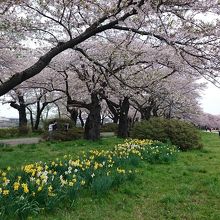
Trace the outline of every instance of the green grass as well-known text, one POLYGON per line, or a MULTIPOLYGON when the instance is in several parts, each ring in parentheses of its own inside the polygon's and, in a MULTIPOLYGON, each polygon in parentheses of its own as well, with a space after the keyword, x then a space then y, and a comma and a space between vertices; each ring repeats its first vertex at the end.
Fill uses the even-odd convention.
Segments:
MULTIPOLYGON (((157 164, 152 165, 145 163, 138 170, 137 178, 133 181, 123 183, 119 188, 113 189, 105 196, 93 196, 87 191, 81 193, 79 198, 74 202, 71 207, 61 208, 55 212, 34 217, 31 219, 42 220, 71 220, 98 219, 102 220, 139 219, 144 219, 148 220, 155 219, 181 219, 198 220, 203 219, 220 220, 220 138, 217 134, 207 133, 202 133, 204 149, 186 152, 181 152, 178 157, 177 161, 170 164, 163 165, 157 164)), ((68 142, 60 144, 56 143, 51 143, 47 145, 43 143, 36 145, 16 147, 10 147, 11 151, 0 150, 0 167, 5 167, 9 165, 14 166, 20 165, 24 163, 39 160, 49 160, 67 154, 77 155, 82 150, 98 148, 106 149, 110 148, 117 142, 123 141, 115 138, 106 138, 97 143, 82 141, 68 142)))
POLYGON ((93 149, 111 149, 115 144, 124 141, 115 137, 111 137, 109 138, 103 138, 100 140, 95 142, 91 141, 81 140, 62 142, 42 142, 38 144, 23 145, 13 146, 6 146, 0 145, 0 169, 4 169, 9 166, 14 167, 19 167, 25 164, 38 161, 44 161, 44 162, 58 158, 62 157, 66 154, 70 154, 74 156, 79 155, 80 152, 84 150, 85 151, 93 149))

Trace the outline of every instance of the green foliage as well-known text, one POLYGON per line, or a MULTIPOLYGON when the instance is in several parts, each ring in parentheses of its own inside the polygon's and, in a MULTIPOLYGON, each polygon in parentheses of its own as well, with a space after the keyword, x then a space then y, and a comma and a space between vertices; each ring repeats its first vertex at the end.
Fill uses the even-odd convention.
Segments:
POLYGON ((117 133, 118 128, 118 124, 114 123, 106 123, 102 125, 100 131, 103 132, 112 132, 117 133))
POLYGON ((176 160, 176 147, 174 146, 159 142, 155 142, 147 148, 146 149, 143 153, 143 158, 148 161, 148 162, 153 164, 156 163, 168 163, 172 161, 176 160))
POLYGON ((1 140, 3 138, 10 138, 19 136, 19 129, 17 128, 1 128, 0 131, 0 136, 1 140))
POLYGON ((110 176, 100 176, 98 177, 93 179, 91 186, 91 188, 92 192, 93 192, 97 195, 102 195, 108 192, 109 190, 112 186, 113 182, 113 178, 110 176))
POLYGON ((73 140, 80 139, 83 137, 84 129, 75 127, 75 126, 72 120, 65 118, 53 118, 55 119, 51 119, 44 122, 44 127, 45 131, 42 136, 42 138, 46 140, 59 141, 69 141, 73 140), (57 123, 57 128, 55 131, 49 132, 48 131, 48 125, 54 123, 55 120, 57 123), (65 125, 68 124, 69 126, 67 132, 65 129, 65 125))
POLYGON ((132 128, 131 135, 132 138, 145 139, 150 139, 154 140, 163 141, 161 142, 167 141, 168 137, 167 138, 166 128, 168 120, 166 120, 162 118, 152 118, 148 121, 143 121, 135 123, 135 126, 132 128))
POLYGON ((39 129, 37 130, 33 130, 32 132, 32 136, 38 136, 43 134, 44 132, 44 130, 43 129, 39 129))
POLYGON ((28 127, 26 126, 22 126, 18 128, 19 132, 19 136, 23 136, 28 135, 28 134, 30 131, 28 127))
POLYGON ((1 128, 0 131, 0 139, 7 139, 14 138, 25 137, 29 137, 38 136, 43 133, 43 130, 39 129, 40 130, 36 130, 31 132, 29 128, 23 127, 21 128, 15 127, 11 128, 1 128))
POLYGON ((75 140, 83 138, 84 130, 85 129, 81 128, 73 127, 67 131, 59 130, 52 131, 51 133, 47 132, 44 133, 42 137, 44 138, 42 139, 53 141, 68 141, 75 140))
POLYGON ((168 121, 167 133, 169 138, 174 145, 178 146, 181 150, 194 149, 198 149, 202 148, 201 140, 201 136, 198 129, 194 126, 192 124, 177 120, 176 120, 173 119, 168 121))
POLYGON ((156 140, 167 143, 167 142, 171 142, 173 144, 177 146, 182 150, 195 149, 201 148, 202 147, 201 143, 201 139, 199 131, 191 124, 178 120, 172 119, 170 120, 162 118, 152 118, 149 120, 136 123, 131 133, 131 137, 141 139, 146 138, 154 140, 156 140))

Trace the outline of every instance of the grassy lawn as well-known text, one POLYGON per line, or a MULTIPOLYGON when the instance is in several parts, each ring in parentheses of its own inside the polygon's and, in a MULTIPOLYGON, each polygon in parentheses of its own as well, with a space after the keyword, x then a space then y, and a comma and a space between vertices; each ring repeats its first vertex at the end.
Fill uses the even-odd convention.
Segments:
POLYGON ((77 155, 82 151, 85 151, 93 149, 111 149, 114 145, 118 143, 123 142, 123 140, 113 137, 109 137, 107 138, 103 138, 96 142, 88 141, 84 140, 80 140, 64 142, 42 142, 38 144, 25 145, 11 146, 0 146, 0 170, 9 167, 7 166, 15 167, 19 167, 25 164, 38 161, 44 161, 44 162, 58 158, 62 157, 66 154, 77 155))
MULTIPOLYGON (((171 164, 163 165, 157 164, 151 165, 146 163, 138 168, 139 172, 136 179, 131 182, 126 182, 118 188, 112 190, 106 195, 101 197, 92 195, 86 191, 81 193, 79 198, 69 207, 65 209, 59 209, 55 212, 30 218, 33 219, 44 220, 101 219, 108 220, 117 219, 144 219, 148 220, 153 219, 191 219, 213 219, 220 220, 220 139, 217 134, 207 133, 202 133, 204 148, 199 151, 181 152, 177 160, 171 164)), ((78 141, 62 143, 42 143, 38 145, 11 147, 5 147, 0 149, 0 167, 3 168, 9 166, 19 166, 25 163, 41 160, 46 161, 68 154, 77 155, 80 151, 98 148, 105 149, 111 148, 114 144, 123 141, 115 138, 105 138, 98 142, 94 142, 78 141)))

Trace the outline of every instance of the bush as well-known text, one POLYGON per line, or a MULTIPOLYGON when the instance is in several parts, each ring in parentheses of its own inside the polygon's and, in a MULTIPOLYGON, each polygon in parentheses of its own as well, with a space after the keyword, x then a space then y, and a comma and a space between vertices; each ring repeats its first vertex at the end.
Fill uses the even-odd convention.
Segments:
POLYGON ((27 126, 23 126, 18 128, 19 132, 19 136, 24 136, 28 135, 29 131, 30 131, 28 127, 27 126))
POLYGON ((53 123, 55 120, 57 123, 57 130, 64 130, 65 124, 69 124, 69 129, 74 128, 72 127, 76 127, 75 126, 72 120, 71 120, 67 118, 53 118, 55 119, 50 119, 44 122, 44 130, 47 131, 48 131, 48 128, 49 124, 53 123))
POLYGON ((164 142, 168 142, 168 138, 166 132, 167 121, 165 119, 161 118, 154 118, 147 121, 143 121, 136 123, 131 132, 131 136, 132 138, 145 139, 149 139, 156 140, 164 142))
POLYGON ((75 128, 77 127, 67 130, 69 131, 58 130, 54 131, 50 134, 47 132, 44 133, 42 137, 44 138, 42 139, 48 140, 65 141, 69 141, 83 138, 84 130, 83 128, 75 128))
POLYGON ((200 133, 199 132, 197 128, 193 125, 185 122, 178 120, 171 119, 173 120, 169 120, 167 131, 168 136, 173 144, 177 146, 182 150, 185 150, 194 148, 194 149, 198 148, 202 148, 201 139, 200 133))
POLYGON ((0 129, 0 138, 8 138, 15 137, 19 136, 19 129, 17 128, 4 128, 0 129))
POLYGON ((105 123, 107 124, 103 124, 101 127, 101 132, 112 132, 117 133, 118 127, 119 126, 115 123, 105 123))
POLYGON ((136 123, 132 130, 131 135, 132 138, 157 140, 163 142, 170 142, 174 145, 178 146, 180 150, 186 150, 190 149, 201 148, 202 147, 201 142, 201 138, 199 134, 199 131, 191 124, 179 120, 173 119, 170 120, 162 118, 152 118, 149 120, 136 123))
POLYGON ((35 136, 42 135, 44 132, 44 130, 40 128, 38 130, 34 130, 32 131, 32 135, 34 136, 37 135, 35 136))

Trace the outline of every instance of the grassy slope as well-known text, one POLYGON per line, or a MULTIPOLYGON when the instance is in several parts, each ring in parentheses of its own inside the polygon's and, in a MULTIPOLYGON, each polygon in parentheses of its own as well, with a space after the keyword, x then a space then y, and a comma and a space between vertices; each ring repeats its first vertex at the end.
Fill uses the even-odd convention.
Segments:
MULTIPOLYGON (((124 219, 163 219, 213 219, 220 220, 220 139, 217 134, 203 133, 203 137, 204 149, 200 151, 195 151, 180 153, 176 162, 168 165, 154 165, 144 164, 139 170, 140 173, 134 182, 126 182, 118 188, 112 190, 109 194, 102 197, 94 197, 85 192, 80 197, 71 208, 59 210, 55 213, 38 216, 32 219, 44 220, 97 219, 113 219, 117 220, 124 219)), ((64 152, 67 153, 77 154, 79 150, 86 150, 85 146, 90 149, 96 146, 92 143, 87 143, 83 141, 75 142, 74 148, 67 143, 62 145, 62 149, 59 144, 52 144, 49 146, 41 146, 23 147, 23 149, 16 148, 11 152, 1 152, 0 167, 10 164, 22 164, 21 158, 28 154, 28 160, 46 160, 47 158, 61 156, 64 152), (14 162, 11 158, 16 158, 14 162)), ((117 142, 117 139, 112 138, 101 141, 98 145, 102 148, 108 148, 112 146, 113 142, 117 142)))

